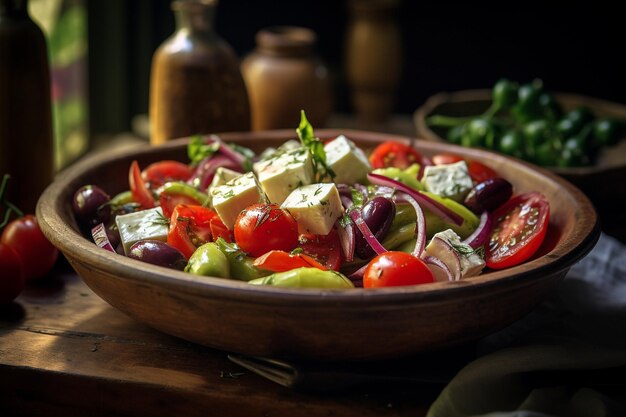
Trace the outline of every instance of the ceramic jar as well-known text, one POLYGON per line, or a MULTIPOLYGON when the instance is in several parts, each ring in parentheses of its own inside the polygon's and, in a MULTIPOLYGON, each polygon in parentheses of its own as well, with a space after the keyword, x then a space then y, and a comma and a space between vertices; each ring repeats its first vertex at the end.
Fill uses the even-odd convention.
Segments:
POLYGON ((36 204, 40 195, 53 178, 54 172, 54 150, 51 103, 50 74, 46 43, 44 34, 28 15, 28 0, 0 0, 0 181, 5 173, 11 176, 6 198, 26 213, 34 213, 36 204))
POLYGON ((198 134, 216 133, 227 131, 244 131, 250 129, 250 111, 246 88, 240 72, 238 58, 231 47, 214 31, 214 22, 217 0, 182 0, 171 3, 176 19, 176 31, 155 52, 152 62, 150 96, 150 135, 152 144, 159 144, 171 139, 198 134))
POLYGON ((304 110, 313 127, 323 127, 332 109, 333 102, 332 89, 327 67, 314 53, 316 34, 306 27, 267 27, 256 34, 256 49, 243 60, 241 68, 250 98, 253 130, 296 128, 300 119, 300 110, 304 110))
POLYGON ((349 4, 350 18, 348 25, 346 37, 346 71, 347 81, 351 91, 353 107, 361 120, 370 123, 380 123, 385 121, 392 111, 395 104, 397 90, 400 80, 403 61, 403 48, 401 34, 395 18, 395 14, 399 0, 351 0, 349 4))

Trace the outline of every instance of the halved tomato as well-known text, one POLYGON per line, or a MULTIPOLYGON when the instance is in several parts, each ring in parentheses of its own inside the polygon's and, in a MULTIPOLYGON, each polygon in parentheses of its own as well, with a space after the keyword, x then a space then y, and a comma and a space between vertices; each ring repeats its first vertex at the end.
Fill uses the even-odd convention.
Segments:
POLYGON ((374 169, 389 167, 396 167, 404 170, 414 163, 422 164, 423 159, 422 154, 410 146, 400 142, 387 141, 380 144, 375 148, 369 157, 370 163, 374 169))
POLYGON ((142 176, 144 180, 151 189, 155 189, 170 181, 186 181, 193 175, 193 169, 189 166, 180 162, 172 160, 163 160, 151 164, 142 171, 142 176))
POLYGON ((471 159, 468 163, 468 169, 470 176, 475 183, 479 183, 483 182, 488 179, 499 177, 498 173, 489 167, 479 162, 471 159))
POLYGON ((180 193, 161 193, 159 196, 159 200, 163 213, 166 218, 170 218, 176 206, 180 204, 189 205, 200 205, 201 202, 190 196, 186 194, 180 193))
POLYGON ((300 235, 298 246, 303 249, 303 253, 310 256, 329 269, 338 270, 341 265, 342 258, 342 253, 340 239, 337 230, 333 228, 328 235, 322 235, 306 234, 300 235))
POLYGON ((527 260, 539 249, 547 233, 549 218, 549 203, 543 195, 537 192, 531 192, 513 197, 493 212, 494 224, 490 239, 486 245, 486 258, 487 267, 494 269, 501 269, 519 264, 527 260))
POLYGON ((188 259, 198 247, 205 243, 212 241, 211 224, 211 220, 217 216, 216 212, 203 206, 179 204, 173 210, 170 221, 170 226, 167 239, 167 243, 179 250, 188 259))
POLYGON ((230 243, 234 243, 234 238, 233 231, 229 230, 226 226, 222 221, 219 216, 216 216, 210 220, 210 228, 213 240, 217 240, 219 237, 223 238, 226 242, 230 243))
POLYGON ((455 154, 441 153, 433 156, 432 160, 435 165, 439 165, 450 164, 465 160, 467 164, 469 175, 475 183, 480 183, 488 179, 495 178, 499 176, 493 169, 475 160, 468 159, 466 160, 460 156, 455 154))
POLYGON ((460 156, 454 154, 440 153, 442 154, 437 154, 432 157, 432 162, 436 165, 442 165, 455 163, 463 160, 464 159, 460 156))
POLYGON ((142 177, 138 162, 134 159, 130 166, 129 175, 129 185, 131 192, 134 201, 140 204, 141 208, 146 209, 155 207, 155 201, 153 196, 142 177))

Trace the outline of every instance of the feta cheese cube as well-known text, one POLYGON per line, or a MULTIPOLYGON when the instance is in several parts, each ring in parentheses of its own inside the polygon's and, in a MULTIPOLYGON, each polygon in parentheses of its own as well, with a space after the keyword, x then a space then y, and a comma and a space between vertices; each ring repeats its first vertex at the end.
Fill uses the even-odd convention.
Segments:
POLYGON ((229 230, 233 230, 236 219, 240 212, 250 205, 264 201, 264 196, 254 173, 249 172, 228 181, 223 185, 211 189, 212 205, 215 210, 224 224, 229 230))
POLYGON ((422 181, 427 191, 445 197, 449 198, 458 202, 462 202, 473 187, 473 183, 468 171, 468 167, 465 161, 460 161, 455 163, 425 167, 424 173, 422 181))
POLYGON ((367 157, 364 152, 343 135, 341 135, 325 145, 326 159, 327 165, 333 170, 335 174, 334 182, 338 184, 353 184, 358 182, 364 183, 367 175, 371 170, 371 166, 367 157))
POLYGON ((258 162, 254 166, 254 170, 257 174, 261 186, 270 201, 277 204, 282 204, 290 193, 295 189, 301 186, 310 184, 314 178, 312 157, 307 147, 299 147, 279 154, 267 160, 258 162))
POLYGON ((282 144, 277 148, 267 147, 260 155, 260 160, 266 160, 276 156, 281 153, 301 147, 302 145, 300 141, 293 139, 287 141, 282 144))
POLYGON ((229 181, 237 177, 242 175, 242 173, 223 167, 218 167, 215 172, 214 176, 210 185, 209 190, 225 184, 229 181))
POLYGON ((281 208, 289 210, 296 220, 298 224, 298 232, 315 234, 326 235, 330 232, 337 219, 341 217, 344 212, 338 191, 334 183, 318 183, 300 187, 291 192, 281 206, 281 208))
POLYGON ((151 239, 166 242, 169 229, 169 221, 164 216, 161 207, 154 208, 117 216, 115 220, 120 234, 121 241, 125 253, 127 256, 133 244, 141 240, 151 239))
MULTIPOLYGON (((486 264, 482 257, 470 246, 461 242, 460 238, 451 228, 434 234, 433 239, 437 238, 441 239, 447 243, 457 252, 460 264, 462 278, 465 278, 480 275, 486 264)), ((432 250, 429 251, 430 243, 425 249, 425 254, 438 257, 436 253, 432 253, 432 250)))

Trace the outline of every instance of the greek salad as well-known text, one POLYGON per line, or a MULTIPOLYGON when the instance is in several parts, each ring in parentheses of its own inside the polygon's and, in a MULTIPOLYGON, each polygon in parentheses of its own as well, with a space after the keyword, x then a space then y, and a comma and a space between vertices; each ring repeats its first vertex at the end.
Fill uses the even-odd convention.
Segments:
POLYGON ((101 248, 142 261, 199 275, 246 281, 251 284, 307 288, 338 288, 402 286, 470 278, 488 270, 507 268, 521 263, 532 257, 541 245, 548 227, 549 207, 547 199, 539 191, 518 194, 510 182, 482 163, 451 154, 424 155, 405 143, 393 141, 381 143, 370 152, 360 148, 344 134, 323 142, 315 134, 303 111, 294 139, 258 154, 237 144, 224 142, 216 135, 190 137, 187 149, 190 162, 164 160, 142 167, 134 160, 129 169, 129 189, 112 197, 96 184, 85 185, 75 192, 72 209, 81 230, 101 248))

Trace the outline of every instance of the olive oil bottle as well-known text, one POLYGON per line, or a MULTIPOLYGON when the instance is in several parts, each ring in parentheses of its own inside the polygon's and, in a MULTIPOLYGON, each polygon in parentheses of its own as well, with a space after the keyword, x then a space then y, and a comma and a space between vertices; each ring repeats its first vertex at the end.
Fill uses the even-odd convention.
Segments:
POLYGON ((7 200, 11 201, 26 213, 34 213, 37 200, 45 188, 52 180, 54 172, 54 164, 50 80, 49 65, 46 42, 43 33, 28 15, 28 0, 0 0, 0 177, 5 174, 11 175, 12 179, 8 189, 7 200))

